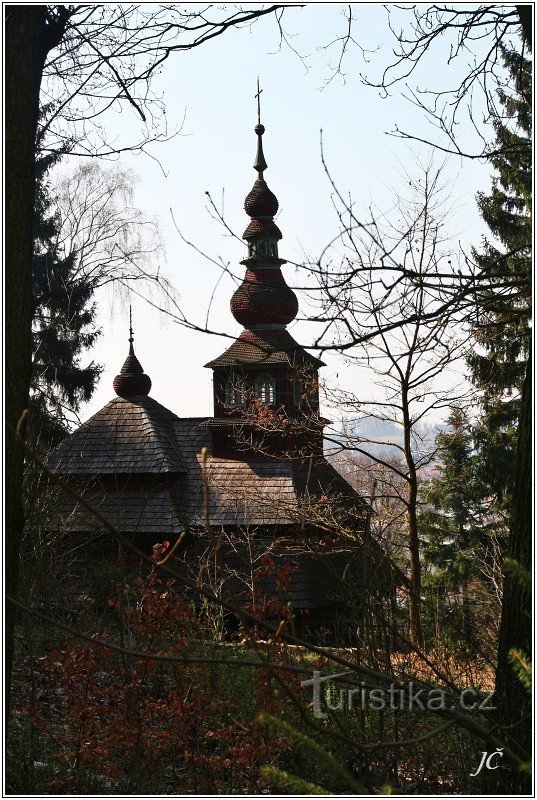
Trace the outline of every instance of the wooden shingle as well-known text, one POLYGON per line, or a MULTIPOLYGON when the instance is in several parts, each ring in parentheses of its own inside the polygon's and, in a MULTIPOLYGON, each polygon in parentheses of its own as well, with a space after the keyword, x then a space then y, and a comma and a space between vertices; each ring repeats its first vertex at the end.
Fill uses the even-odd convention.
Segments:
POLYGON ((117 397, 111 401, 53 450, 48 459, 48 465, 55 472, 62 475, 106 475, 183 473, 185 469, 175 431, 177 416, 149 396, 125 398, 117 397))

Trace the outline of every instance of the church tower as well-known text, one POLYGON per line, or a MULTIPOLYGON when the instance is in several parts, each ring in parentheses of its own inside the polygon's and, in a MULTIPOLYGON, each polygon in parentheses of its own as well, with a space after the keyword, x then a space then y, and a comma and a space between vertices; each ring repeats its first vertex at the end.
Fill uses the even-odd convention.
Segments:
POLYGON ((267 166, 263 151, 263 136, 265 129, 261 123, 258 105, 258 123, 254 129, 257 139, 257 151, 254 166, 258 176, 245 200, 244 209, 251 219, 243 235, 247 248, 247 256, 241 262, 246 268, 244 279, 231 298, 230 306, 233 316, 243 327, 241 334, 224 353, 206 365, 214 371, 214 417, 206 423, 211 429, 214 455, 252 458, 252 447, 258 456, 304 458, 322 455, 322 420, 319 415, 318 369, 324 364, 295 341, 286 328, 298 314, 298 302, 295 294, 285 281, 281 267, 287 262, 279 256, 278 244, 283 237, 274 219, 280 204, 263 177, 267 166))

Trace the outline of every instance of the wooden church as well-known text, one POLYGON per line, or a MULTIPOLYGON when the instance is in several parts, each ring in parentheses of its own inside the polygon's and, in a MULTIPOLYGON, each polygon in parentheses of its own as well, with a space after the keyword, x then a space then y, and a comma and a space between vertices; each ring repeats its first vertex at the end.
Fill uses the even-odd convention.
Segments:
MULTIPOLYGON (((368 537, 370 507, 323 456, 323 420, 319 410, 318 370, 323 364, 293 339, 287 328, 298 313, 297 297, 285 281, 278 249, 282 235, 274 220, 279 202, 264 180, 263 124, 256 124, 257 152, 254 166, 258 176, 243 205, 250 221, 243 235, 247 245, 244 280, 231 299, 231 313, 244 329, 229 348, 205 366, 213 371, 214 409, 212 417, 181 418, 150 396, 151 381, 135 355, 131 325, 129 354, 113 383, 114 398, 61 443, 49 456, 48 466, 78 491, 126 536, 149 553, 157 542, 182 540, 174 559, 195 577, 201 575, 200 564, 210 565, 217 549, 223 584, 237 597, 253 591, 280 592, 285 603, 291 603, 300 633, 325 623, 355 618, 356 597, 378 582, 378 573, 386 574, 383 553, 368 537), (285 586, 268 575, 266 565, 288 566, 285 586)), ((111 537, 92 516, 67 496, 55 503, 53 526, 95 542, 94 547, 104 548, 111 537)))

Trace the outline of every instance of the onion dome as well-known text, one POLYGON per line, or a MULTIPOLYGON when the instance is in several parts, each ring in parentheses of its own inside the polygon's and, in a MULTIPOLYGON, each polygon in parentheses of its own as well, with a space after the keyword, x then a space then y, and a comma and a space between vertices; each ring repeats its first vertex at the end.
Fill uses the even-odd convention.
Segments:
POLYGON ((152 385, 150 377, 145 374, 141 365, 134 352, 133 341, 132 316, 131 318, 129 344, 129 353, 118 375, 114 378, 113 387, 117 395, 124 398, 138 396, 145 396, 149 394, 152 385))
MULTIPOLYGON (((245 211, 257 223, 265 222, 267 227, 273 226, 277 233, 277 238, 281 238, 281 233, 271 218, 277 213, 279 206, 277 198, 269 188, 263 177, 263 172, 268 168, 263 152, 262 137, 266 129, 259 121, 254 130, 258 138, 256 157, 253 165, 259 176, 245 200, 244 207, 245 211)), ((249 241, 252 237, 252 222, 242 236, 249 241)))
POLYGON ((237 321, 245 327, 262 324, 288 325, 296 316, 298 311, 298 302, 295 294, 286 284, 279 267, 272 269, 248 269, 245 278, 232 297, 230 304, 232 314, 237 321))
POLYGON ((245 199, 244 208, 247 214, 252 217, 264 216, 273 217, 278 212, 279 204, 277 198, 269 188, 264 179, 257 179, 252 189, 245 199))

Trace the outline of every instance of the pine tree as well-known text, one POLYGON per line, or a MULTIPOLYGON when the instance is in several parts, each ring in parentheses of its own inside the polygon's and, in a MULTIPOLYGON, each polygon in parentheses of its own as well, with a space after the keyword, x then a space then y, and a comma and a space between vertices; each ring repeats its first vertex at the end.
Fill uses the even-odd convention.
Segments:
POLYGON ((422 523, 427 522, 429 534, 426 552, 427 560, 443 570, 451 570, 453 575, 459 573, 460 578, 467 570, 463 565, 467 558, 467 552, 471 544, 475 512, 479 502, 476 498, 475 460, 472 456, 472 446, 470 425, 464 410, 454 408, 448 419, 449 430, 438 435, 437 440, 439 451, 438 475, 429 481, 426 488, 425 496, 430 508, 422 516, 422 523))
POLYGON ((497 535, 506 531, 501 519, 492 512, 485 496, 486 488, 480 478, 479 459, 474 449, 471 423, 465 410, 454 408, 448 419, 448 430, 439 434, 437 440, 439 453, 437 469, 439 473, 427 483, 423 496, 426 506, 420 517, 420 531, 424 542, 423 551, 425 560, 432 568, 427 580, 428 588, 443 597, 443 611, 449 611, 456 630, 462 631, 466 647, 475 641, 471 591, 472 585, 483 580, 483 568, 492 563, 497 535), (451 596, 451 604, 447 608, 445 599, 451 596))
POLYGON ((93 345, 99 334, 95 326, 95 305, 91 301, 95 288, 77 269, 77 252, 65 253, 58 241, 59 219, 55 212, 47 177, 50 170, 61 158, 61 154, 46 154, 36 160, 36 209, 34 227, 33 285, 34 303, 32 383, 30 429, 33 436, 44 444, 50 445, 60 440, 68 431, 69 413, 78 411, 82 402, 89 400, 93 393, 101 368, 92 362, 86 366, 81 366, 81 354, 93 345))
POLYGON ((473 333, 481 352, 476 352, 468 359, 473 381, 482 393, 482 412, 476 432, 476 443, 482 457, 482 475, 486 476, 490 489, 504 506, 508 505, 515 458, 517 423, 520 411, 520 395, 530 348, 531 258, 532 229, 531 221, 532 161, 531 133, 532 126, 531 87, 532 75, 531 62, 521 53, 504 48, 503 55, 514 89, 512 94, 499 90, 499 101, 505 115, 495 122, 495 154, 489 159, 496 172, 490 194, 478 193, 477 200, 481 215, 491 232, 494 241, 484 240, 480 250, 472 252, 476 263, 490 281, 488 290, 481 293, 478 299, 478 319, 473 333))
MULTIPOLYGON (((507 556, 529 573, 531 569, 532 534, 531 509, 532 433, 530 332, 529 321, 531 298, 531 199, 532 177, 531 141, 532 119, 531 94, 531 62, 521 53, 505 49, 504 58, 511 77, 512 95, 502 92, 498 95, 506 116, 496 123, 496 154, 490 159, 498 173, 490 195, 478 197, 481 213, 499 245, 495 246, 486 241, 475 260, 491 275, 491 290, 481 298, 480 318, 475 337, 484 347, 485 357, 470 360, 475 384, 483 391, 483 409, 479 432, 484 475, 500 501, 511 510, 507 556)), ((510 658, 514 651, 531 658, 532 633, 531 616, 531 593, 506 570, 504 574, 502 606, 495 683, 495 725, 502 733, 504 742, 527 762, 530 758, 532 738, 532 700, 516 678, 510 658)), ((485 778, 485 794, 523 794, 532 791, 527 773, 498 769, 499 774, 489 771, 485 778)))

